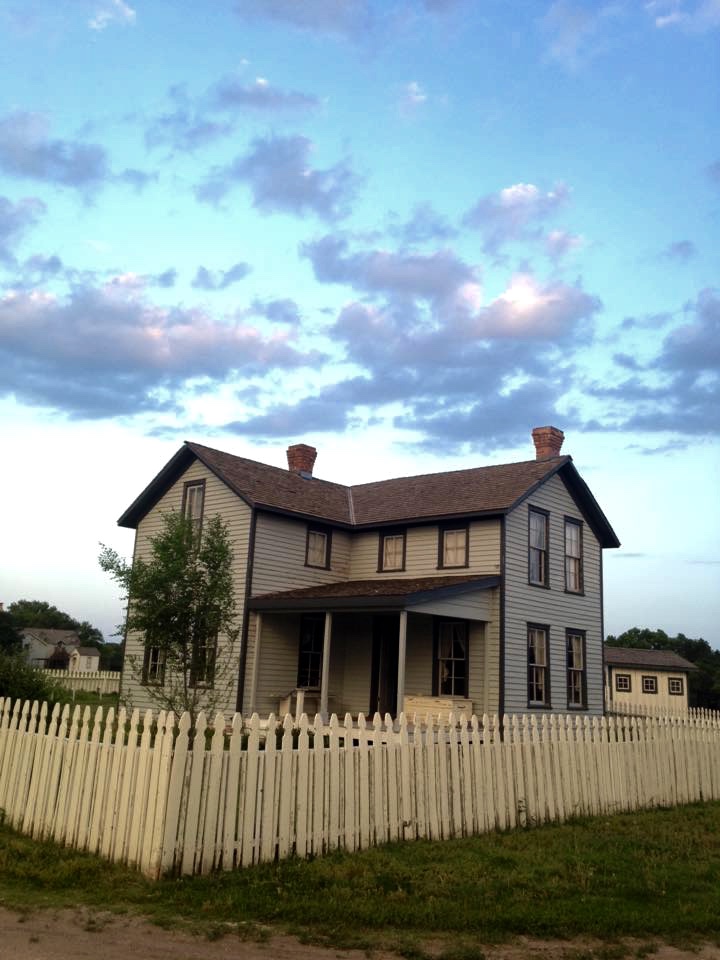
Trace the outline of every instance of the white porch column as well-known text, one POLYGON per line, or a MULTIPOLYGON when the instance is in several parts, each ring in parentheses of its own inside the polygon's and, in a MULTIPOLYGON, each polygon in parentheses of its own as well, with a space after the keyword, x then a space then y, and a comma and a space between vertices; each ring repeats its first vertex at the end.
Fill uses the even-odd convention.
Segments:
POLYGON ((406 654, 407 638, 407 610, 401 610, 399 617, 398 658, 397 691, 397 699, 396 712, 398 716, 402 711, 403 713, 405 690, 406 654))
POLYGON ((320 712, 324 723, 328 723, 328 695, 330 652, 332 625, 332 613, 326 610, 325 616, 321 678, 320 701, 320 712))
POLYGON ((248 712, 250 716, 255 712, 256 706, 256 696, 258 675, 259 671, 260 649, 262 626, 262 612, 255 612, 256 624, 254 652, 250 682, 250 694, 248 706, 248 712))

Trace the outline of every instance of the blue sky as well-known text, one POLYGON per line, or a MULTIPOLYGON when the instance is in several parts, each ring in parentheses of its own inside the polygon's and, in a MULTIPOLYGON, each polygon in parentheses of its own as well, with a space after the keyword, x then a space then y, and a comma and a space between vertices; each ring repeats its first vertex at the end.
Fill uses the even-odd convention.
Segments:
POLYGON ((0 422, 3 445, 0 599, 43 598, 109 632, 121 619, 121 603, 96 566, 99 540, 130 554, 133 535, 114 526, 117 517, 186 438, 283 466, 289 441, 318 446, 317 475, 345 483, 533 457, 531 427, 553 423, 624 544, 606 557, 606 627, 612 633, 638 624, 701 637, 720 647, 720 591, 720 136, 720 0, 620 0, 616 2, 456 0, 224 0, 194 6, 161 0, 69 0, 65 3, 8 0, 0 10, 0 422))

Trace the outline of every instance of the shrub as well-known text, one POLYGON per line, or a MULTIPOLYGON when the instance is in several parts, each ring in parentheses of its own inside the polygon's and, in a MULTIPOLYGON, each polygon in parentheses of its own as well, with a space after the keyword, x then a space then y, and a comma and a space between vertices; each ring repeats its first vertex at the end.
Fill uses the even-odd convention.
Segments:
POLYGON ((13 699, 47 701, 53 703, 59 699, 60 690, 57 685, 44 676, 30 665, 19 655, 0 652, 0 696, 13 699))

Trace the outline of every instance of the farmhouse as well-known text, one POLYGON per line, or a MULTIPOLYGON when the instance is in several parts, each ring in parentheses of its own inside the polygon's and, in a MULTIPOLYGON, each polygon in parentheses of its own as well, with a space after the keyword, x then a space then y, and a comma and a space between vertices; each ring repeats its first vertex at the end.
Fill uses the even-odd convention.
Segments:
POLYGON ((51 666, 57 669, 67 669, 71 653, 80 646, 80 638, 75 630, 66 629, 35 627, 28 627, 21 629, 23 654, 30 664, 37 667, 51 666))
MULTIPOLYGON (((534 429, 534 460, 346 486, 314 477, 316 449, 303 443, 287 448, 287 471, 187 441, 119 519, 120 525, 136 529, 135 557, 146 557, 164 512, 181 511, 199 524, 218 513, 228 525, 235 552, 235 588, 242 620, 234 649, 218 638, 219 649, 233 659, 232 676, 223 678, 222 704, 228 712, 389 713, 469 709, 475 712, 576 711, 603 712, 603 670, 602 549, 620 546, 616 534, 569 456, 560 455, 564 434, 553 426, 534 429)), ((127 639, 122 689, 136 707, 151 706, 152 685, 166 682, 161 652, 131 634, 127 639)), ((214 683, 210 675, 197 682, 214 683)))

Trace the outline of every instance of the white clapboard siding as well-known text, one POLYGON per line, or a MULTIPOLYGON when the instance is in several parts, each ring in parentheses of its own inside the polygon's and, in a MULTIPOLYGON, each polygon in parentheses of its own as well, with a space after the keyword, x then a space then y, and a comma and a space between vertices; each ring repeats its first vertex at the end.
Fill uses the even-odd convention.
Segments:
POLYGON ((47 838, 137 867, 147 875, 207 873, 295 856, 317 856, 338 848, 351 851, 398 839, 440 839, 561 821, 579 815, 595 815, 720 798, 720 714, 703 711, 660 717, 544 715, 470 716, 456 712, 375 717, 313 718, 251 718, 197 715, 194 725, 187 714, 114 711, 61 708, 0 698, 0 804, 10 825, 36 838, 47 838))

